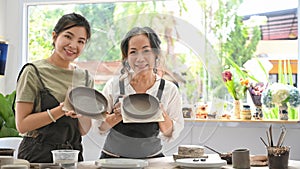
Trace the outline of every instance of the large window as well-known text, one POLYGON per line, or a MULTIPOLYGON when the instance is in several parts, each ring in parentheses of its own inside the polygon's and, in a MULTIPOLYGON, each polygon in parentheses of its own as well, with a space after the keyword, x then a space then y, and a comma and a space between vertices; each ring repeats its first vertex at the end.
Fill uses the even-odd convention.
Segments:
POLYGON ((82 14, 89 20, 92 27, 92 38, 85 51, 76 61, 80 66, 88 69, 94 74, 97 87, 100 91, 103 85, 109 78, 118 73, 120 66, 120 41, 127 31, 136 26, 150 26, 158 32, 162 41, 163 57, 163 70, 170 80, 178 82, 182 90, 184 99, 186 103, 192 103, 200 101, 208 100, 208 95, 203 86, 203 80, 208 78, 203 60, 207 62, 208 58, 214 59, 213 64, 209 62, 206 66, 213 70, 214 68, 219 69, 213 71, 220 71, 221 66, 218 62, 217 54, 212 47, 209 36, 209 32, 205 26, 206 18, 204 8, 200 1, 188 1, 170 1, 152 1, 130 2, 105 2, 70 4, 66 3, 36 4, 28 4, 28 61, 49 57, 52 50, 52 41, 51 32, 59 17, 64 14, 70 12, 76 12, 82 14))
MULTIPOLYGON (((65 13, 76 12, 85 16, 89 21, 92 27, 92 38, 84 52, 76 61, 79 66, 87 69, 94 75, 97 89, 101 90, 106 81, 119 73, 121 56, 119 47, 120 41, 126 32, 135 26, 150 26, 158 32, 162 41, 163 57, 163 64, 162 69, 165 74, 165 78, 178 82, 184 105, 192 106, 209 103, 217 98, 225 101, 225 108, 223 113, 230 113, 232 98, 228 93, 222 81, 221 73, 226 63, 226 57, 231 57, 241 68, 246 61, 262 53, 263 41, 267 40, 275 43, 277 39, 263 39, 269 37, 279 38, 270 29, 284 24, 284 22, 271 25, 271 19, 267 21, 269 29, 265 29, 266 21, 254 22, 251 16, 261 13, 267 18, 276 15, 263 10, 259 12, 245 10, 245 4, 239 4, 238 1, 233 0, 228 2, 215 0, 211 1, 193 0, 186 1, 182 0, 140 1, 110 1, 104 2, 99 0, 71 2, 67 0, 58 2, 50 0, 41 2, 34 1, 26 3, 28 27, 27 35, 27 60, 31 61, 49 57, 52 51, 52 41, 51 32, 58 19, 65 13), (253 43, 252 49, 248 49, 249 43, 253 43), (258 36, 257 42, 250 40, 258 36), (251 24, 242 22, 252 20, 251 24)), ((281 36, 289 29, 289 35, 296 35, 296 36, 279 40, 284 41, 297 41, 297 32, 294 27, 297 23, 297 15, 295 24, 295 17, 291 21, 294 25, 277 30, 281 36)), ((287 11, 293 13, 298 4, 296 0, 291 0, 292 9, 287 11)), ((288 55, 291 56, 280 59, 297 59, 297 53, 288 55)), ((272 74, 268 77, 273 81, 277 80, 277 74, 272 74)), ((270 60, 274 57, 278 58, 278 52, 269 54, 270 60)), ((293 75, 296 85, 297 74, 293 75)), ((285 9, 279 8, 273 10, 280 11, 285 9)), ((250 3, 251 1, 245 0, 245 3, 250 3)), ((242 101, 247 102, 246 98, 242 101)))

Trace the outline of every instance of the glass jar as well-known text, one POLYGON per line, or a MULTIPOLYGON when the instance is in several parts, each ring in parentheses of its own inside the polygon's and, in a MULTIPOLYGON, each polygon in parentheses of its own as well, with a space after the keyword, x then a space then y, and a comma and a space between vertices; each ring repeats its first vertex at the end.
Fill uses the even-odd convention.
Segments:
POLYGON ((243 105, 241 112, 241 119, 246 120, 251 120, 251 116, 252 118, 251 112, 250 105, 243 105))

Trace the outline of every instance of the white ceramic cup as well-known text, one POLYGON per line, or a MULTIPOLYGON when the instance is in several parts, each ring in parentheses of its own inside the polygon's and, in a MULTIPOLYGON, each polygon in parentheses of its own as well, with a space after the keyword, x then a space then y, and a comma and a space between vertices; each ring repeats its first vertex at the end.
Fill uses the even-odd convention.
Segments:
POLYGON ((241 149, 237 149, 233 150, 232 155, 232 162, 233 168, 242 169, 250 169, 250 154, 249 149, 245 148, 239 148, 241 149))
POLYGON ((15 163, 14 162, 14 157, 12 156, 0 156, 0 167, 4 165, 11 164, 15 163))

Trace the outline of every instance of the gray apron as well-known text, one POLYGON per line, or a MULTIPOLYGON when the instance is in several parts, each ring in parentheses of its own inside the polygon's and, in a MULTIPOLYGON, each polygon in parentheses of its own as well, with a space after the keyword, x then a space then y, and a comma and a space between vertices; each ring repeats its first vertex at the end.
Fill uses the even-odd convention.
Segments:
MULTIPOLYGON (((103 149, 106 151, 122 157, 133 158, 145 158, 161 151, 162 147, 160 138, 158 138, 159 131, 159 127, 157 122, 142 123, 125 123, 121 122, 114 126, 111 130, 107 136, 103 149)), ((161 79, 158 92, 156 97, 160 100, 162 95, 165 82, 165 80, 161 79)), ((120 99, 125 93, 124 86, 124 82, 120 81, 120 99)))

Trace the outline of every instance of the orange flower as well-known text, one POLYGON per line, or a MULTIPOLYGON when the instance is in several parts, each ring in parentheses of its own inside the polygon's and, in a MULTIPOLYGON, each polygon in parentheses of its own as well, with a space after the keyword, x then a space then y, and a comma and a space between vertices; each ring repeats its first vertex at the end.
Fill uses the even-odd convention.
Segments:
POLYGON ((240 82, 242 86, 246 86, 246 88, 249 84, 249 79, 241 79, 240 82))

